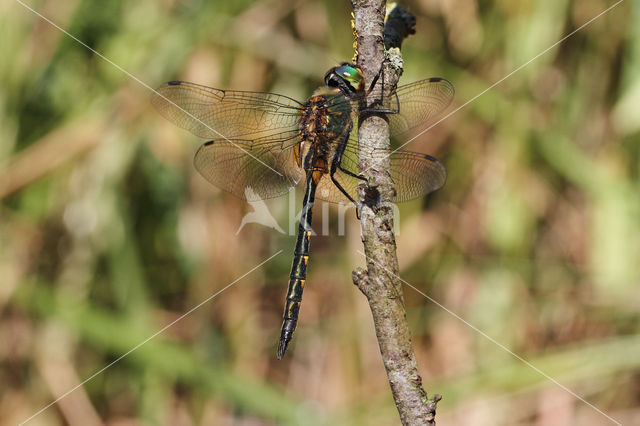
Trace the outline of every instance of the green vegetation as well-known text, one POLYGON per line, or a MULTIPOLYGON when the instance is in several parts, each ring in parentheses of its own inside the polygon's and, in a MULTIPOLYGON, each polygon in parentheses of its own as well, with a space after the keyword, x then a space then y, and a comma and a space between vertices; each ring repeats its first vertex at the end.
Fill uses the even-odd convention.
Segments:
MULTIPOLYGON (((135 422, 142 424, 397 424, 397 416, 380 359, 367 303, 351 282, 351 270, 361 263, 359 225, 352 210, 347 213, 346 236, 338 236, 338 209, 316 210, 314 226, 320 234, 324 215, 334 235, 313 237, 311 263, 300 322, 287 357, 278 363, 274 354, 295 237, 251 223, 235 234, 251 206, 208 184, 191 166, 199 140, 163 119, 150 105, 150 90, 18 4, 0 3, 0 75, 3 83, 0 92, 0 425, 18 424, 280 250, 280 254, 50 408, 30 422, 41 425, 135 422)), ((429 197, 400 206, 399 256, 402 278, 625 425, 640 417, 640 297, 640 1, 627 0, 419 138, 410 148, 439 157, 450 173, 445 187, 429 197)), ((32 0, 29 5, 152 88, 175 78, 221 88, 273 91, 303 100, 320 84, 326 69, 353 56, 349 2, 236 1, 232 2, 73 1, 59 2, 32 0)), ((462 425, 565 424, 608 424, 608 419, 407 286, 405 300, 425 390, 445 395, 438 410, 438 423, 462 425)), ((612 4, 604 1, 429 1, 404 3, 417 16, 417 33, 403 44, 404 83, 428 77, 445 77, 456 86, 455 109, 612 4)), ((301 209, 284 198, 266 203, 283 230, 289 230, 289 212, 301 209)))

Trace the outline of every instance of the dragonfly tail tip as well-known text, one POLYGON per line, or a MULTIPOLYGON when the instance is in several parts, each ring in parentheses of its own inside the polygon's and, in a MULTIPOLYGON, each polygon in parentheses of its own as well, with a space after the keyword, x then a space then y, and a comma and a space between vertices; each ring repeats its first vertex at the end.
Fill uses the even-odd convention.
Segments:
POLYGON ((277 355, 278 360, 281 360, 284 356, 285 353, 288 346, 288 341, 285 339, 281 339, 279 342, 278 348, 277 355))
POLYGON ((280 337, 278 345, 277 357, 280 361, 283 358, 286 351, 289 343, 292 339, 293 333, 296 327, 297 319, 289 318, 285 318, 283 323, 280 337))

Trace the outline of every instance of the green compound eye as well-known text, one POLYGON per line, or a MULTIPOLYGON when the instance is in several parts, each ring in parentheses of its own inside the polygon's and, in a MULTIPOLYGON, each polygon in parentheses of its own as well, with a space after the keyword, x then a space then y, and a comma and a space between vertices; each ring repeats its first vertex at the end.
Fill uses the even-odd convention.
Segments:
POLYGON ((335 73, 347 81, 353 86, 358 87, 364 79, 361 70, 357 67, 345 64, 340 66, 335 69, 335 73))

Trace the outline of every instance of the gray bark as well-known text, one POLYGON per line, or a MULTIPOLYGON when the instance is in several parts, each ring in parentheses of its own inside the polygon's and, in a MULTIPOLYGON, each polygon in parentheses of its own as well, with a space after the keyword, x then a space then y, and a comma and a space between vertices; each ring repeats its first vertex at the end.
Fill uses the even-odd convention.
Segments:
MULTIPOLYGON (((366 269, 359 268, 353 271, 353 281, 367 298, 372 314, 379 347, 397 409, 404 425, 435 425, 435 409, 440 396, 429 399, 422 385, 411 341, 411 336, 406 317, 401 283, 398 277, 399 271, 393 227, 393 211, 391 201, 395 192, 389 172, 390 162, 386 155, 376 154, 375 148, 389 149, 389 137, 388 126, 383 115, 374 114, 365 118, 361 117, 359 131, 360 150, 359 167, 367 181, 360 184, 359 194, 362 237, 367 265, 366 269)), ((370 82, 379 72, 385 58, 384 31, 385 1, 377 0, 352 0, 357 38, 358 63, 364 74, 366 82, 370 82)), ((402 63, 398 49, 393 49, 388 52, 391 60, 384 62, 384 87, 386 94, 394 89, 402 72, 402 63)))

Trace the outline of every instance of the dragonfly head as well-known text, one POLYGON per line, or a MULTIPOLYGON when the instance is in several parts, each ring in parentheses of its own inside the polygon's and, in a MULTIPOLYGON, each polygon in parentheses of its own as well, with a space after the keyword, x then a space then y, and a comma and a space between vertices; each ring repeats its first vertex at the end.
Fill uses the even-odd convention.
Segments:
POLYGON ((355 64, 345 62, 340 65, 329 70, 325 76, 325 83, 328 87, 337 88, 346 96, 351 96, 363 89, 364 83, 364 78, 361 69, 355 64))

